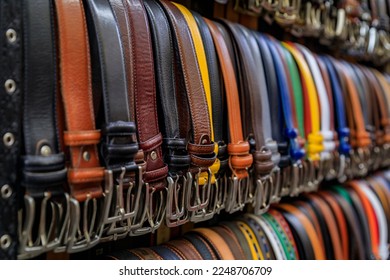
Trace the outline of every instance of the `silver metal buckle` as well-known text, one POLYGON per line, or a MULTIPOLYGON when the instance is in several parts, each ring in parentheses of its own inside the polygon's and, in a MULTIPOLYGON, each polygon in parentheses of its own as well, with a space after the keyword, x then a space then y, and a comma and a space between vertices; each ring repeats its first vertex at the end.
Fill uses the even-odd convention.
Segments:
POLYGON ((256 180, 256 189, 254 197, 253 205, 254 209, 254 214, 259 215, 260 215, 268 211, 269 207, 271 203, 272 195, 273 183, 272 178, 270 175, 266 176, 256 180))
POLYGON ((250 180, 249 177, 245 179, 239 179, 235 176, 229 178, 229 187, 227 192, 227 196, 225 209, 228 213, 232 213, 243 210, 245 206, 245 201, 244 196, 245 196, 248 190, 249 193, 249 187, 248 185, 250 180), (244 185, 241 183, 244 181, 244 185))
POLYGON ((169 227, 173 227, 178 226, 184 224, 188 221, 188 212, 186 211, 185 202, 186 192, 192 184, 192 176, 188 178, 188 177, 176 175, 174 179, 170 176, 166 178, 168 183, 167 188, 167 200, 166 217, 165 215, 166 221, 166 225, 169 227))
MULTIPOLYGON (((103 211, 98 211, 99 206, 98 205, 98 199, 91 199, 88 195, 87 198, 84 202, 80 202, 73 198, 70 199, 70 214, 71 214, 68 234, 67 239, 66 251, 69 253, 75 253, 89 249, 93 247, 98 244, 102 235, 104 229, 104 225, 102 222, 102 216, 97 213, 103 211), (80 210, 80 209, 82 209, 82 214, 80 210)), ((103 198, 99 200, 103 200, 103 210, 106 203, 104 196, 103 198)))
MULTIPOLYGON (((206 208, 209 202, 211 186, 211 178, 212 174, 210 169, 208 167, 207 172, 207 183, 201 187, 199 185, 199 176, 201 173, 201 169, 199 169, 190 187, 187 191, 186 207, 188 211, 192 212, 200 210, 206 208)), ((193 176, 190 174, 186 175, 189 176, 193 176)))
POLYGON ((142 186, 143 186, 142 177, 142 167, 138 165, 135 175, 135 182, 131 182, 129 178, 125 178, 126 171, 124 167, 115 185, 115 192, 114 189, 114 183, 113 172, 110 170, 106 170, 105 175, 105 197, 107 202, 104 208, 103 217, 104 230, 103 237, 100 238, 102 242, 115 240, 125 238, 129 233, 131 225, 131 219, 136 216, 139 209, 142 186), (126 195, 124 197, 124 184, 128 184, 128 187, 126 191, 126 195))
POLYGON ((134 236, 143 235, 149 233, 154 233, 161 225, 165 217, 167 203, 166 202, 167 196, 167 192, 166 188, 160 190, 156 192, 156 190, 154 187, 150 187, 150 183, 146 183, 146 194, 145 194, 148 198, 145 200, 147 201, 146 208, 147 209, 146 214, 146 218, 143 223, 141 223, 141 226, 137 225, 136 228, 131 228, 130 232, 130 236, 134 236), (150 226, 145 226, 144 222, 148 222, 150 226), (157 199, 153 198, 157 192, 157 199))
POLYGON ((215 184, 211 185, 210 192, 210 196, 208 205, 206 208, 196 211, 192 212, 190 220, 193 222, 199 222, 209 220, 218 212, 222 210, 225 206, 224 201, 224 196, 226 192, 226 185, 224 186, 219 182, 225 182, 227 181, 222 178, 216 178, 215 180, 215 184))
POLYGON ((359 148, 355 151, 356 150, 351 150, 350 154, 351 160, 352 175, 355 177, 362 177, 366 176, 368 172, 368 168, 366 158, 366 153, 369 152, 368 149, 359 148), (367 152, 364 151, 366 150, 367 152))
POLYGON ((19 227, 18 232, 19 238, 18 259, 26 259, 35 257, 41 254, 58 248, 63 240, 69 219, 70 208, 69 203, 69 198, 68 194, 64 194, 64 203, 60 203, 52 200, 51 194, 46 191, 40 205, 38 232, 37 237, 33 241, 33 228, 35 223, 36 211, 37 208, 35 199, 29 195, 25 194, 24 199, 25 204, 24 213, 21 209, 18 214, 19 227), (49 204, 51 211, 51 222, 48 221, 47 208, 49 204), (46 228, 49 223, 49 229, 46 228))
POLYGON ((277 166, 275 166, 272 173, 271 174, 273 183, 274 181, 273 191, 271 199, 271 203, 276 203, 280 201, 281 199, 281 172, 279 167, 277 166))
POLYGON ((300 171, 299 167, 297 163, 293 163, 289 168, 290 172, 290 178, 288 183, 289 187, 289 195, 291 196, 295 196, 299 195, 301 191, 300 188, 300 178, 301 178, 300 174, 299 170, 300 171))

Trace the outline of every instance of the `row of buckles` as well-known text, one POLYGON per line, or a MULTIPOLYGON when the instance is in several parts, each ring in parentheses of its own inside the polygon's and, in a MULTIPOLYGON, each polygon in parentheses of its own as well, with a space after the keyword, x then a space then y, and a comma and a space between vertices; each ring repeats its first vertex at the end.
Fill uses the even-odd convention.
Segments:
POLYGON ((56 154, 58 155, 40 156, 25 156, 23 159, 23 183, 26 187, 26 192, 24 196, 24 207, 18 211, 18 224, 19 246, 18 258, 21 259, 33 258, 41 254, 55 249, 60 246, 66 231, 66 227, 69 222, 70 214, 70 201, 69 197, 64 191, 63 185, 66 180, 66 172, 64 154, 56 154))

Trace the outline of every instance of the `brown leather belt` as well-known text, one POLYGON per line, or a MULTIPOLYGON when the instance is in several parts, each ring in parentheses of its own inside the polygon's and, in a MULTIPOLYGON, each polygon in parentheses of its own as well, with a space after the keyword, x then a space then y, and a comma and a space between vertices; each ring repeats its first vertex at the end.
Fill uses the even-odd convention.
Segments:
POLYGON ((205 228, 199 228, 197 229, 193 230, 199 234, 209 242, 217 252, 219 259, 224 260, 234 260, 234 256, 229 246, 220 235, 215 232, 211 229, 205 228))
POLYGON ((342 63, 335 63, 336 69, 347 90, 345 93, 345 97, 348 120, 351 133, 351 145, 355 150, 351 153, 352 167, 352 171, 355 176, 362 176, 366 175, 368 170, 366 164, 369 151, 368 152, 368 147, 371 143, 370 137, 364 126, 364 120, 360 102, 354 83, 350 76, 351 75, 350 70, 347 66, 342 63))
POLYGON ((183 111, 178 113, 183 117, 180 123, 181 128, 187 135, 191 135, 187 146, 187 150, 191 158, 191 164, 188 177, 195 177, 187 192, 187 198, 186 207, 189 212, 194 212, 207 208, 209 201, 208 199, 211 186, 211 173, 210 168, 214 163, 216 159, 216 154, 214 153, 215 145, 211 138, 212 133, 205 91, 203 84, 195 49, 190 30, 184 16, 177 7, 168 1, 161 1, 160 3, 164 10, 168 18, 173 33, 172 35, 177 55, 178 63, 181 69, 177 71, 178 75, 177 79, 180 86, 178 93, 178 98, 183 106, 177 105, 183 111), (200 182, 200 176, 206 179, 207 182, 200 182), (202 173, 207 172, 206 178, 202 173))
POLYGON ((128 22, 131 39, 130 50, 131 72, 133 76, 132 83, 130 83, 130 90, 134 96, 135 114, 135 119, 138 130, 138 138, 140 147, 144 153, 144 158, 146 162, 146 171, 144 175, 145 188, 146 210, 143 215, 136 218, 132 226, 131 235, 137 235, 155 231, 160 226, 165 214, 166 200, 166 180, 168 168, 163 161, 161 147, 163 138, 159 130, 156 100, 156 92, 153 57, 153 52, 151 44, 151 36, 148 23, 148 19, 142 1, 136 0, 125 0, 124 5, 128 15, 128 22))
POLYGON ((95 129, 95 122, 92 98, 89 45, 83 3, 79 0, 55 0, 57 14, 58 28, 60 33, 59 42, 61 93, 64 106, 66 129, 64 133, 64 143, 70 153, 70 160, 68 172, 68 179, 71 197, 71 211, 69 233, 67 244, 67 252, 74 252, 84 250, 97 244, 103 229, 100 219, 103 194, 102 183, 104 179, 104 169, 100 166, 97 145, 100 140, 100 131, 95 129), (91 214, 89 207, 94 207, 91 214))

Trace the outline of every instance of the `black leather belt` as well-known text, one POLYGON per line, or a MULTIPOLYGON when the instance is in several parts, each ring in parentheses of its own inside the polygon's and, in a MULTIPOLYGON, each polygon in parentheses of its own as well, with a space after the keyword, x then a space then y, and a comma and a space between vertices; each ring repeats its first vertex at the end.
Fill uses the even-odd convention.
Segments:
POLYGON ((18 162, 20 154, 21 132, 21 106, 23 89, 22 66, 21 62, 23 53, 22 44, 22 1, 18 0, 5 0, 0 2, 0 29, 2 33, 0 37, 0 48, 8 51, 0 53, 0 74, 2 86, 0 88, 0 117, 1 121, 0 132, 0 259, 15 259, 17 255, 18 243, 17 228, 17 196, 20 192, 19 187, 19 177, 17 173, 18 162))
POLYGON ((60 245, 69 216, 69 196, 63 192, 66 179, 65 159, 64 154, 60 152, 57 117, 56 113, 57 97, 57 61, 54 29, 54 20, 53 7, 50 0, 40 0, 35 2, 27 1, 24 6, 24 44, 25 48, 24 55, 25 64, 24 69, 25 78, 24 113, 23 120, 25 153, 22 159, 23 173, 22 184, 25 188, 24 202, 25 205, 23 219, 19 221, 22 226, 19 250, 19 258, 29 258, 54 249, 60 245), (53 222, 51 216, 58 216, 50 231, 46 228, 48 223, 53 222), (37 237, 32 234, 34 226, 39 226, 37 237))
POLYGON ((121 36, 112 8, 107 0, 93 0, 87 2, 86 12, 90 38, 93 86, 95 102, 102 100, 103 109, 100 113, 103 117, 101 129, 102 133, 101 156, 104 161, 106 169, 106 183, 105 187, 106 203, 103 214, 103 222, 106 226, 103 240, 108 241, 113 239, 126 237, 130 229, 131 220, 144 205, 139 203, 142 185, 138 180, 132 181, 129 175, 134 172, 138 179, 141 175, 141 167, 137 166, 134 160, 135 156, 138 151, 138 145, 136 139, 136 126, 130 119, 130 110, 126 74, 124 49, 121 43, 121 36))

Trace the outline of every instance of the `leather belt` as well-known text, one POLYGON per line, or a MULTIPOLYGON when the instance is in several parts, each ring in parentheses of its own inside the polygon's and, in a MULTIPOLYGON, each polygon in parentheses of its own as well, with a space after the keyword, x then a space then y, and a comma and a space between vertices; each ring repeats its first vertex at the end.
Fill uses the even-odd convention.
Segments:
POLYGON ((208 209, 208 213, 218 213, 223 209, 225 209, 225 204, 227 189, 227 184, 229 161, 227 146, 225 141, 226 137, 226 126, 224 126, 226 117, 223 96, 222 78, 220 76, 220 65, 212 35, 206 22, 206 19, 197 13, 192 12, 198 26, 202 39, 204 45, 210 80, 210 86, 212 111, 212 115, 215 145, 218 146, 218 150, 216 151, 217 159, 213 166, 219 166, 218 172, 215 176, 215 186, 210 190, 214 192, 210 196, 212 199, 209 204, 208 209))
POLYGON ((321 125, 321 134, 323 138, 322 144, 325 150, 321 154, 321 163, 319 173, 319 180, 328 173, 329 169, 329 165, 332 160, 331 153, 335 150, 336 146, 333 140, 334 136, 332 131, 330 129, 330 123, 331 119, 330 114, 330 104, 326 90, 325 84, 318 65, 313 55, 304 47, 300 45, 296 45, 305 57, 312 74, 316 86, 317 92, 317 98, 320 105, 321 103, 321 119, 320 117, 321 125))
POLYGON ((260 225, 264 232, 267 236, 271 246, 275 255, 275 259, 280 260, 287 259, 285 253, 283 249, 280 241, 276 234, 266 220, 262 217, 253 217, 259 225, 260 225))
POLYGON ((299 70, 301 74, 302 87, 303 91, 302 91, 304 102, 305 128, 306 140, 307 138, 306 147, 307 157, 308 161, 307 166, 309 177, 307 184, 307 190, 316 190, 321 176, 319 173, 320 168, 319 164, 320 154, 323 150, 323 138, 320 132, 320 128, 319 105, 314 82, 311 74, 310 69, 303 56, 292 43, 283 43, 283 45, 291 54, 294 58, 299 70), (317 174, 313 173, 317 170, 317 174))
POLYGON ((182 90, 178 92, 178 99, 182 100, 181 104, 187 104, 179 107, 182 109, 189 108, 183 114, 183 120, 180 127, 185 127, 187 136, 189 132, 191 136, 187 145, 187 149, 191 159, 190 173, 195 176, 192 185, 187 191, 187 197, 186 206, 188 211, 192 212, 204 209, 208 206, 212 175, 210 168, 214 163, 216 158, 215 151, 215 145, 212 138, 210 119, 208 110, 208 105, 197 58, 195 51, 194 43, 191 36, 191 32, 183 15, 177 7, 168 1, 162 1, 161 4, 169 20, 172 31, 178 64, 182 65, 179 75, 182 90), (199 182, 200 180, 205 178, 204 175, 200 178, 202 172, 208 173, 206 182, 199 182), (187 124, 190 123, 191 128, 187 124), (199 184, 204 183, 204 185, 199 184))
POLYGON ((156 98, 156 91, 153 56, 153 51, 151 43, 151 36, 146 12, 142 2, 138 0, 126 0, 125 6, 129 19, 128 23, 131 37, 131 47, 130 58, 132 67, 133 79, 130 88, 131 93, 134 97, 135 111, 135 120, 137 125, 139 146, 143 151, 146 164, 146 171, 144 175, 145 188, 146 208, 145 215, 138 216, 132 226, 131 235, 137 235, 155 231, 160 226, 165 214, 166 200, 166 179, 168 171, 168 167, 163 163, 161 146, 163 141, 163 137, 159 130, 158 122, 156 98))
POLYGON ((388 226, 385 213, 380 201, 376 194, 363 182, 359 181, 354 187, 358 192, 360 196, 366 197, 369 201, 371 205, 375 215, 376 220, 376 224, 378 228, 378 242, 376 250, 376 255, 377 259, 387 260, 389 254, 389 250, 387 245, 388 235, 388 226))
POLYGON ((321 247, 321 243, 318 239, 316 231, 314 227, 310 221, 297 207, 291 205, 283 204, 282 204, 278 206, 278 207, 291 214, 295 215, 299 220, 301 224, 305 229, 307 233, 312 247, 314 251, 314 258, 318 260, 319 259, 325 259, 325 255, 322 248, 321 247))
POLYGON ((0 238, 1 242, 0 251, 0 259, 16 259, 18 251, 17 221, 18 201, 17 195, 21 192, 19 185, 18 163, 21 152, 21 136, 22 119, 21 110, 23 90, 22 79, 22 57, 23 51, 22 44, 23 40, 22 19, 22 1, 18 0, 6 0, 0 2, 0 28, 4 33, 0 38, 0 45, 2 49, 8 50, 0 55, 1 66, 0 69, 0 75, 5 86, 0 87, 0 117, 1 121, 0 132, 0 190, 1 194, 0 199, 0 238))
POLYGON ((331 241, 330 247, 332 248, 333 252, 332 258, 338 260, 339 260, 343 259, 343 255, 341 243, 341 237, 340 235, 337 227, 338 221, 336 221, 335 217, 332 212, 329 206, 321 199, 315 195, 309 195, 308 197, 312 200, 314 204, 316 204, 318 208, 322 214, 324 218, 325 224, 326 222, 327 231, 329 234, 331 241))
POLYGON ((269 100, 270 114, 270 119, 272 124, 272 135, 278 145, 278 152, 280 153, 279 168, 281 168, 280 189, 280 196, 284 196, 288 194, 288 190, 290 174, 290 157, 288 149, 288 143, 287 143, 284 131, 284 123, 282 119, 282 114, 280 114, 281 102, 279 94, 273 94, 279 90, 277 77, 276 76, 274 64, 272 57, 263 36, 256 36, 256 37, 261 53, 264 66, 267 71, 265 71, 265 75, 269 100))
POLYGON ((218 259, 225 260, 232 260, 235 258, 234 257, 230 249, 228 244, 224 241, 222 237, 212 230, 207 228, 198 228, 193 231, 199 234, 216 250, 218 259))
POLYGON ((69 216, 69 198, 64 191, 64 185, 66 181, 65 156, 59 149, 59 136, 57 132, 56 100, 57 96, 57 78, 55 74, 57 70, 57 62, 54 43, 55 38, 52 5, 50 1, 38 1, 24 5, 24 12, 25 26, 24 31, 25 67, 23 128, 24 134, 24 146, 25 152, 22 158, 23 172, 22 184, 25 189, 23 219, 18 220, 22 227, 19 239, 19 258, 31 258, 44 252, 52 250, 60 245, 69 216), (48 231, 44 226, 53 221, 49 217, 58 215, 59 219, 52 226, 52 231, 48 231), (39 234, 33 237, 33 227, 39 225, 39 234), (48 210, 47 205, 53 206, 48 210), (37 32, 41 36, 34 36, 37 32))
POLYGON ((223 227, 229 230, 234 234, 238 241, 243 251, 245 258, 245 259, 249 260, 252 259, 252 253, 248 243, 247 244, 246 239, 242 231, 241 231, 236 223, 228 222, 223 222, 225 223, 221 223, 222 227, 223 227))
POLYGON ((238 227, 241 231, 250 249, 251 254, 251 258, 249 259, 256 260, 264 260, 263 252, 262 251, 257 238, 255 234, 251 228, 246 223, 241 221, 237 221, 236 223, 238 227))
POLYGON ((103 216, 103 222, 105 226, 105 241, 126 237, 130 229, 131 220, 137 213, 138 207, 142 209, 142 205, 138 205, 140 199, 141 185, 134 186, 138 182, 130 182, 129 172, 136 172, 141 176, 137 166, 134 161, 135 156, 138 151, 138 145, 136 141, 136 128, 134 122, 130 122, 130 117, 127 88, 124 51, 121 42, 119 30, 109 2, 102 0, 93 0, 87 2, 87 19, 89 23, 89 36, 91 44, 92 68, 94 92, 102 95, 104 110, 104 123, 102 127, 102 156, 106 169, 106 183, 105 188, 106 204, 103 216), (130 201, 131 196, 135 197, 134 202, 130 201))
POLYGON ((280 242, 284 252, 284 254, 287 260, 295 260, 297 259, 295 253, 295 251, 293 247, 280 224, 278 222, 273 216, 268 213, 267 213, 263 215, 263 217, 268 223, 271 227, 272 231, 276 234, 278 239, 280 242))
POLYGON ((294 205, 300 212, 306 216, 311 223, 315 232, 317 236, 318 242, 316 248, 313 244, 311 245, 315 252, 317 249, 322 251, 325 257, 330 257, 329 252, 329 239, 327 234, 324 229, 324 223, 322 215, 317 215, 317 212, 310 201, 298 200, 294 205))
MULTIPOLYGON (((298 128, 298 134, 297 138, 300 148, 304 147, 305 143, 305 133, 304 110, 302 92, 302 85, 300 80, 299 73, 297 66, 290 52, 279 42, 274 43, 280 45, 278 49, 281 54, 281 57, 284 57, 284 61, 286 76, 291 83, 291 89, 289 86, 289 91, 291 100, 293 100, 292 104, 294 104, 293 109, 293 117, 294 127, 298 128)), ((306 187, 313 178, 311 178, 306 161, 302 158, 299 164, 293 164, 291 173, 290 178, 292 178, 291 183, 290 189, 300 192, 306 187), (298 189, 296 188, 296 184, 298 184, 298 189)))
POLYGON ((151 248, 154 251, 161 257, 165 260, 182 260, 182 259, 179 254, 169 248, 165 246, 156 246, 151 248))
POLYGON ((324 56, 322 60, 325 64, 328 72, 331 83, 334 104, 337 122, 337 131, 339 139, 339 145, 338 149, 340 156, 340 163, 337 174, 337 178, 341 181, 345 181, 346 177, 344 173, 347 171, 347 167, 345 165, 349 165, 349 155, 351 148, 349 144, 349 138, 350 132, 347 124, 345 110, 345 103, 343 98, 342 89, 340 84, 339 79, 335 71, 334 66, 332 62, 328 57, 324 56))
POLYGON ((184 236, 184 238, 185 238, 191 242, 199 253, 201 254, 203 259, 206 260, 217 260, 216 252, 212 249, 205 239, 199 235, 195 233, 189 233, 184 236))
POLYGON ((274 62, 275 71, 278 79, 279 87, 279 91, 284 119, 284 123, 286 128, 285 134, 289 140, 289 150, 290 156, 292 163, 292 172, 290 176, 291 183, 287 183, 290 187, 289 193, 295 196, 298 192, 298 178, 297 170, 300 163, 300 159, 305 155, 305 151, 301 149, 297 139, 298 135, 298 131, 294 125, 292 109, 293 107, 289 92, 287 83, 288 77, 284 67, 282 59, 283 55, 279 45, 269 39, 265 39, 268 45, 268 48, 271 54, 271 56, 274 62))
POLYGON ((168 246, 180 252, 185 257, 182 259, 193 260, 203 260, 202 256, 200 255, 191 242, 185 239, 180 239, 178 240, 173 240, 169 242, 168 242, 166 246, 168 246))
POLYGON ((314 259, 314 252, 307 233, 301 224, 298 218, 294 215, 282 210, 281 213, 289 225, 295 240, 298 252, 300 259, 306 259, 310 260, 314 259))
MULTIPOLYGON (((214 130, 213 111, 212 97, 210 83, 210 78, 208 65, 206 57, 205 46, 208 45, 209 55, 213 50, 215 53, 213 42, 205 25, 200 25, 204 28, 198 28, 198 24, 202 22, 201 18, 197 22, 191 12, 182 5, 174 3, 174 4, 181 12, 189 28, 194 46, 201 76, 201 79, 205 93, 207 103, 209 120, 210 122, 211 135, 210 140, 215 143, 214 153, 218 156, 219 149, 218 144, 215 140, 214 130), (202 36, 206 39, 203 43, 202 36)), ((214 207, 216 200, 210 201, 211 197, 216 199, 216 176, 220 168, 220 159, 217 157, 214 163, 210 166, 211 178, 208 178, 208 172, 202 172, 199 176, 199 185, 205 185, 209 179, 211 184, 207 189, 207 193, 202 189, 201 204, 207 204, 206 208, 192 211, 190 220, 196 222, 207 220, 211 219, 216 212, 214 207)), ((212 78, 217 79, 218 75, 212 78)))
POLYGON ((358 176, 365 176, 368 170, 366 164, 366 159, 368 152, 367 148, 371 143, 369 135, 365 129, 364 125, 364 121, 360 102, 356 90, 355 86, 352 81, 349 75, 349 68, 342 64, 337 62, 336 68, 340 76, 344 81, 347 88, 346 97, 345 96, 346 103, 347 113, 349 125, 351 133, 351 146, 356 149, 356 151, 352 150, 351 155, 351 166, 353 175, 358 176))
POLYGON ((316 55, 315 58, 320 70, 321 74, 323 78, 327 96, 329 102, 330 120, 330 131, 332 131, 334 144, 335 146, 331 153, 331 159, 325 169, 326 174, 324 174, 326 180, 330 180, 338 178, 338 173, 344 173, 344 170, 340 170, 340 166, 344 169, 345 163, 340 161, 340 155, 338 151, 339 144, 337 132, 335 128, 335 114, 331 83, 327 70, 325 63, 322 60, 320 56, 316 55))
POLYGON ((260 213, 265 212, 268 208, 274 191, 271 174, 274 168, 274 164, 272 161, 272 150, 267 146, 268 142, 264 133, 263 113, 256 107, 260 104, 263 109, 261 94, 259 94, 259 89, 265 90, 266 84, 259 81, 264 81, 264 75, 261 79, 253 76, 257 72, 257 68, 251 53, 251 48, 244 31, 239 25, 235 25, 223 20, 224 25, 229 29, 235 43, 236 51, 240 58, 242 72, 240 77, 241 85, 244 89, 241 92, 242 111, 246 114, 250 113, 249 119, 245 120, 244 131, 254 149, 253 155, 254 159, 254 168, 255 176, 253 186, 245 199, 245 203, 250 202, 254 204, 254 213, 260 213))
POLYGON ((175 76, 174 73, 174 47, 172 39, 171 31, 168 20, 162 8, 157 2, 148 0, 144 4, 149 18, 155 61, 157 93, 160 111, 164 117, 162 119, 161 127, 164 139, 163 144, 164 160, 167 164, 169 174, 167 178, 168 182, 167 190, 166 223, 169 226, 177 226, 185 223, 189 220, 189 216, 186 210, 185 199, 186 191, 191 183, 191 179, 187 177, 187 173, 191 160, 186 150, 186 134, 180 130, 180 120, 176 94, 175 76))
POLYGON ((270 209, 269 213, 270 213, 275 221, 279 224, 288 240, 287 239, 286 244, 290 244, 293 248, 293 252, 290 252, 291 256, 296 258, 294 259, 300 259, 300 257, 296 243, 292 232, 287 222, 281 213, 277 211, 274 209, 270 209))
POLYGON ((246 258, 243 251, 242 247, 237 238, 234 234, 229 228, 221 226, 217 226, 219 227, 213 227, 213 230, 222 237, 229 246, 234 256, 235 261, 236 260, 245 260, 246 258))
POLYGON ((241 192, 241 183, 248 179, 249 174, 248 174, 247 170, 251 165, 253 161, 252 155, 249 152, 249 143, 243 140, 239 102, 238 91, 232 63, 227 46, 220 31, 216 25, 216 24, 206 19, 206 22, 212 35, 219 60, 222 74, 224 82, 228 116, 230 143, 228 144, 229 164, 232 174, 229 187, 227 191, 225 209, 229 212, 234 212, 242 207, 241 192))
POLYGON ((67 249, 68 253, 84 250, 97 244, 102 233, 103 225, 100 221, 102 208, 100 203, 103 197, 102 183, 104 178, 104 170, 100 166, 97 148, 100 138, 100 131, 95 129, 95 122, 92 101, 92 94, 88 37, 82 1, 76 0, 56 0, 55 4, 57 13, 58 29, 60 34, 59 39, 59 49, 61 65, 60 73, 61 81, 61 92, 64 106, 66 129, 64 133, 64 143, 70 154, 70 162, 68 172, 68 180, 70 187, 70 211, 70 224, 67 243, 67 249), (90 207, 96 212, 89 216, 90 207), (83 214, 79 213, 83 208, 83 214), (81 227, 88 230, 80 230, 81 227))
POLYGON ((347 193, 343 190, 339 188, 334 188, 335 194, 334 192, 333 196, 341 207, 343 211, 348 224, 349 233, 350 233, 349 244, 355 244, 355 246, 350 246, 349 249, 350 249, 349 254, 349 259, 365 259, 364 252, 365 251, 364 244, 364 239, 363 232, 365 229, 361 230, 362 228, 361 223, 356 214, 350 201, 350 198, 347 193))

